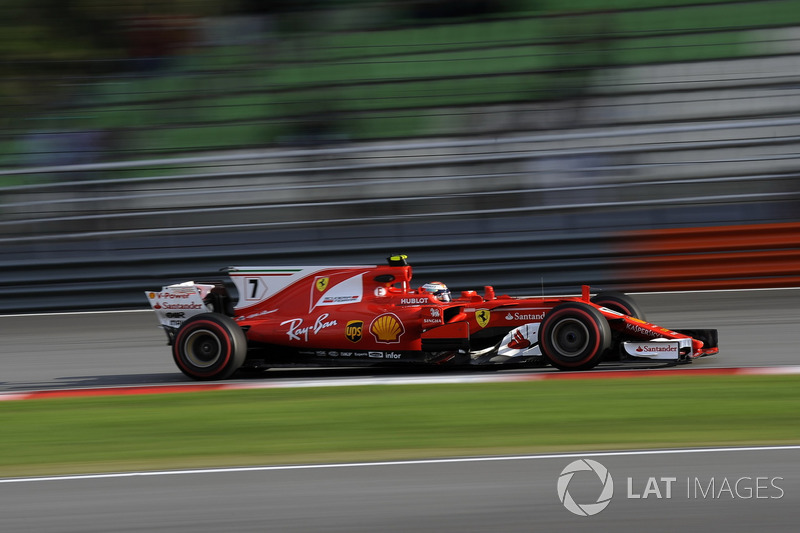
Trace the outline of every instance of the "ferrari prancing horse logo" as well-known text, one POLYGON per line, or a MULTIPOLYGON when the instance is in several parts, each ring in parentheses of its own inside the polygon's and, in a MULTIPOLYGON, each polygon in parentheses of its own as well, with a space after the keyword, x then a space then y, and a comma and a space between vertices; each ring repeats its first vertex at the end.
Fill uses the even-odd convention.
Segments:
POLYGON ((316 289, 320 292, 324 292, 328 286, 329 282, 329 278, 327 277, 320 277, 315 281, 316 289))
POLYGON ((490 320, 490 314, 491 316, 490 310, 486 309, 477 309, 475 312, 475 317, 478 324, 481 328, 486 327, 490 320))

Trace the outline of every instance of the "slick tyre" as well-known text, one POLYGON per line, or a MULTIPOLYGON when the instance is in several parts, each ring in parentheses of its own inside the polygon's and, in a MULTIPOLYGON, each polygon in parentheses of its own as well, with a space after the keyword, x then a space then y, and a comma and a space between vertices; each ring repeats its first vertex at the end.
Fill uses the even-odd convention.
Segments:
POLYGON ((610 327, 604 316, 595 308, 585 303, 576 302, 558 305, 548 312, 541 325, 539 332, 539 343, 543 353, 550 364, 561 370, 587 370, 596 366, 610 345, 612 335, 610 327))
POLYGON ((646 320, 644 313, 632 297, 624 293, 615 291, 602 291, 590 300, 593 303, 632 317, 641 320, 646 320))
POLYGON ((244 362, 247 351, 247 339, 239 325, 230 317, 216 313, 204 313, 190 318, 184 322, 176 334, 172 346, 173 357, 177 366, 185 375, 196 380, 220 380, 229 378, 244 362))

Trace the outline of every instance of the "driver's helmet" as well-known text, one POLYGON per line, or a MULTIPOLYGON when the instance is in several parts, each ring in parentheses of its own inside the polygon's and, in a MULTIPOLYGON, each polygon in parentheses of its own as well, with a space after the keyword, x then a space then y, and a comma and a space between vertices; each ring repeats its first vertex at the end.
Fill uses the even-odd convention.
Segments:
POLYGON ((451 295, 449 290, 445 284, 441 282, 437 281, 432 281, 422 286, 425 291, 432 294, 435 298, 442 302, 451 302, 451 295))

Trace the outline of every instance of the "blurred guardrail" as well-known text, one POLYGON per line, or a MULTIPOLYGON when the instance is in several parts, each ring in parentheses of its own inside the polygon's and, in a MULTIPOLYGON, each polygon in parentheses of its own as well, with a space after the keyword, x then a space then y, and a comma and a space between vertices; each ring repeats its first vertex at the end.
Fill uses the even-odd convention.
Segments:
POLYGON ((770 224, 657 229, 627 232, 618 245, 629 254, 621 273, 626 279, 626 284, 639 290, 673 290, 718 289, 787 286, 800 286, 800 223, 774 223, 770 224))
MULTIPOLYGON (((3 189, 0 216, 0 242, 6 243, 68 237, 171 233, 295 225, 365 222, 451 215, 485 216, 494 214, 552 212, 567 209, 625 209, 631 207, 709 203, 740 204, 753 201, 787 199, 798 192, 795 185, 800 151, 800 117, 604 130, 483 140, 420 143, 370 144, 330 149, 254 152, 241 154, 103 164, 0 170, 0 175, 58 176, 58 181, 3 189), (179 167, 166 175, 125 179, 73 179, 85 172, 113 173, 124 168, 179 167)), ((699 222, 709 222, 699 213, 699 222)))
MULTIPOLYGON (((140 291, 169 282, 218 276, 218 268, 233 264, 297 264, 374 263, 397 251, 411 254, 417 279, 440 278, 457 290, 491 284, 504 293, 573 292, 581 283, 626 289, 676 287, 675 282, 693 280, 698 287, 715 275, 697 275, 677 250, 663 251, 655 243, 664 241, 656 233, 630 234, 631 229, 650 230, 673 226, 723 226, 747 223, 760 224, 796 218, 800 117, 598 130, 484 140, 360 145, 316 150, 269 151, 140 162, 2 170, 52 181, 0 190, 0 269, 0 312, 144 306, 140 291), (165 175, 113 180, 107 176, 131 166, 164 169, 165 175), (103 172, 101 179, 79 178, 87 172, 103 172)), ((677 233, 673 242, 705 243, 677 233)), ((796 234, 784 233, 788 242, 796 243, 796 234)), ((719 256, 723 265, 737 258, 719 256)), ((709 264, 708 256, 695 262, 709 264)))

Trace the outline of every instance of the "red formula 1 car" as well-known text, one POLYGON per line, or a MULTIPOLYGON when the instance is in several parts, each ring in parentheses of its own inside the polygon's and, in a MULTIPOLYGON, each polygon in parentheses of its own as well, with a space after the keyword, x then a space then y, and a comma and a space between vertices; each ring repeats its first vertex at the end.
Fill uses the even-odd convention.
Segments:
POLYGON ((496 294, 490 285, 481 292, 467 291, 452 299, 444 284, 436 282, 415 288, 411 285, 412 271, 404 256, 393 256, 383 266, 232 267, 225 269, 232 283, 217 281, 206 283, 185 282, 145 292, 168 337, 176 364, 185 375, 198 380, 225 379, 241 367, 260 368, 306 365, 331 366, 392 364, 459 365, 551 365, 562 370, 588 370, 604 360, 683 362, 718 352, 717 330, 671 330, 649 323, 631 297, 618 292, 602 292, 590 298, 589 287, 584 286, 581 297, 512 297, 496 294))

